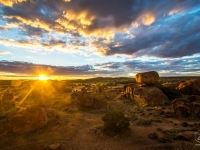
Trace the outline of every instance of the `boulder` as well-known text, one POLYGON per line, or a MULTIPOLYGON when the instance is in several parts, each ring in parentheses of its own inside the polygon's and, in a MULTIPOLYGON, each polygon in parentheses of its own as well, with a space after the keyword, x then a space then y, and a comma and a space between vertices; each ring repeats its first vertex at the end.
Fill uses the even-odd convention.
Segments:
POLYGON ((194 79, 190 79, 192 80, 188 80, 180 84, 177 89, 181 91, 183 94, 188 95, 200 95, 200 80, 194 79))
POLYGON ((182 118, 187 118, 192 116, 193 117, 198 117, 199 119, 200 115, 200 99, 196 99, 193 97, 188 97, 188 99, 186 100, 181 99, 183 98, 178 98, 174 100, 173 100, 172 104, 172 108, 177 117, 182 118))
POLYGON ((157 84, 159 80, 159 74, 158 73, 154 71, 149 71, 151 72, 145 72, 136 74, 136 79, 137 83, 141 83, 149 85, 157 84))
POLYGON ((136 87, 135 89, 134 87, 133 94, 133 99, 136 103, 144 105, 161 105, 165 104, 168 100, 168 98, 159 88, 155 87, 136 87))
POLYGON ((23 133, 32 132, 44 127, 47 123, 47 118, 46 114, 43 109, 44 108, 32 107, 26 107, 28 108, 24 108, 18 111, 16 114, 10 115, 7 118, 7 120, 5 124, 7 130, 8 130, 15 133, 23 133))

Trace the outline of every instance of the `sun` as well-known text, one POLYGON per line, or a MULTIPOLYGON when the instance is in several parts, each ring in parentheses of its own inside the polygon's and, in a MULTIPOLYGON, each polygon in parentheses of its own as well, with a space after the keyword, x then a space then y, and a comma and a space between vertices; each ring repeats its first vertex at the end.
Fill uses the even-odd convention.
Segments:
POLYGON ((42 75, 39 76, 39 80, 48 80, 48 76, 47 78, 46 76, 42 74, 42 75))

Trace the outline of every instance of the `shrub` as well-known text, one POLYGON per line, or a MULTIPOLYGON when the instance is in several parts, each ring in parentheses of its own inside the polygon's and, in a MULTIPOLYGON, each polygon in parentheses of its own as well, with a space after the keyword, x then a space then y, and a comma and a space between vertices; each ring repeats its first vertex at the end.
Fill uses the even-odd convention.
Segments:
POLYGON ((174 87, 169 87, 159 86, 159 87, 167 97, 171 100, 178 98, 181 98, 182 96, 181 92, 174 87))
POLYGON ((102 119, 104 122, 104 127, 105 131, 113 133, 121 133, 127 130, 128 128, 129 130, 130 122, 129 124, 129 119, 125 117, 122 111, 114 110, 111 111, 105 114, 102 118, 102 119))

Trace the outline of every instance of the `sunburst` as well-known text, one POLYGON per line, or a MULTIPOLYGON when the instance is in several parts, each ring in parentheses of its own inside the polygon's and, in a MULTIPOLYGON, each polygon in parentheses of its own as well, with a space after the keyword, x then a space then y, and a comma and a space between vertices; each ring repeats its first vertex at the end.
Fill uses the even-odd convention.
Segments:
POLYGON ((46 76, 42 74, 39 76, 39 80, 48 80, 48 76, 47 78, 46 76))

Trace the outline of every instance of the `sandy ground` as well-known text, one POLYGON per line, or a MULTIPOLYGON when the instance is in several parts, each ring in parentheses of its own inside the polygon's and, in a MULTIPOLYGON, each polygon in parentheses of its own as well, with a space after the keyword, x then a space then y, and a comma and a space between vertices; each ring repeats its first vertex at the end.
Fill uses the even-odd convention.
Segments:
MULTIPOLYGON (((75 106, 69 106, 64 109, 60 109, 55 107, 46 107, 45 111, 48 117, 48 124, 43 128, 34 132, 30 133, 23 134, 19 134, 7 132, 2 132, 0 136, 0 150, 47 150, 51 144, 57 143, 61 144, 60 150, 148 150, 172 150, 170 149, 182 150, 181 145, 185 145, 184 148, 188 150, 196 143, 191 137, 191 141, 186 141, 174 140, 168 143, 161 143, 156 140, 154 140, 147 137, 151 132, 155 132, 162 137, 163 133, 159 132, 158 129, 167 130, 177 129, 178 130, 182 129, 191 128, 191 126, 187 127, 182 127, 181 124, 184 120, 179 120, 171 118, 165 118, 162 116, 157 114, 158 110, 154 107, 142 108, 131 102, 125 102, 120 99, 120 94, 114 93, 109 94, 111 98, 108 101, 110 109, 119 109, 123 111, 129 118, 132 118, 130 122, 131 125, 128 131, 122 135, 117 135, 113 137, 107 136, 100 132, 99 127, 103 126, 103 122, 100 118, 106 113, 101 111, 91 110, 80 110, 75 106), (134 118, 139 118, 157 120, 161 120, 161 122, 157 121, 152 121, 152 124, 148 126, 140 126, 136 124, 138 119, 134 120, 134 118)), ((190 121, 189 124, 193 124, 197 122, 194 121, 190 121)), ((191 131, 191 135, 192 137, 195 131, 191 131)), ((166 106, 165 110, 170 108, 170 106, 166 106)))

